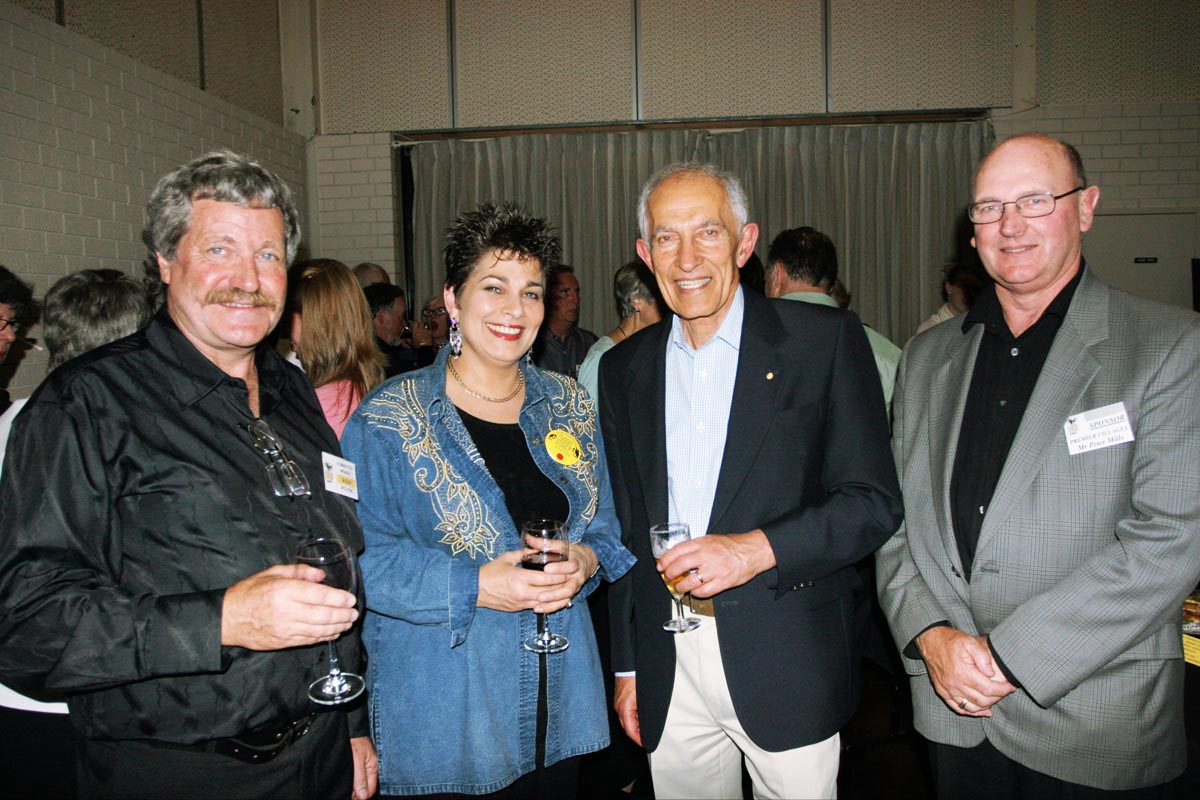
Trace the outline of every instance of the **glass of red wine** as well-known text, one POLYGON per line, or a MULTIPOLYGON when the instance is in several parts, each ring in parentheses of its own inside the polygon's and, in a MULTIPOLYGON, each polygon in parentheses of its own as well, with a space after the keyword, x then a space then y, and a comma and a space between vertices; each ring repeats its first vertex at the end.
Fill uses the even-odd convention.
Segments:
MULTIPOLYGON (((297 551, 297 561, 320 569, 325 573, 321 583, 356 594, 358 581, 357 562, 346 544, 339 539, 330 537, 310 539, 300 544, 297 551)), ((310 685, 308 694, 311 700, 321 705, 335 705, 347 702, 357 697, 363 692, 365 685, 363 678, 355 673, 342 672, 334 641, 328 641, 327 648, 330 670, 328 674, 316 680, 310 685)))
MULTIPOLYGON (((546 564, 565 561, 569 558, 569 544, 563 523, 556 520, 537 520, 525 523, 522 530, 525 547, 525 553, 521 562, 522 568, 543 571, 546 564)), ((547 614, 537 614, 537 633, 526 638, 522 643, 526 649, 536 653, 557 653, 567 649, 570 643, 566 637, 549 631, 547 627, 547 614)))

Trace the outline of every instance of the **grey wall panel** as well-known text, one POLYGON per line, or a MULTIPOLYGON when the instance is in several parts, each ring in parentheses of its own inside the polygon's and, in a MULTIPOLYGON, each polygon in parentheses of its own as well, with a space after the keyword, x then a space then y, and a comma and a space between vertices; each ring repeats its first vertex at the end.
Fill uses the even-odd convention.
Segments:
POLYGON ((836 113, 908 110, 975 108, 1011 105, 1012 90, 1012 55, 1013 33, 1011 0, 929 0, 919 3, 898 3, 893 0, 831 0, 830 40, 831 60, 831 111, 836 113))
POLYGON ((442 128, 451 127, 450 82, 446 0, 313 0, 318 3, 321 133, 442 128))
POLYGON ((783 116, 820 113, 824 110, 824 54, 821 1, 817 0, 698 0, 682 3, 671 0, 640 0, 640 60, 642 67, 643 118, 649 120, 762 116, 783 116))

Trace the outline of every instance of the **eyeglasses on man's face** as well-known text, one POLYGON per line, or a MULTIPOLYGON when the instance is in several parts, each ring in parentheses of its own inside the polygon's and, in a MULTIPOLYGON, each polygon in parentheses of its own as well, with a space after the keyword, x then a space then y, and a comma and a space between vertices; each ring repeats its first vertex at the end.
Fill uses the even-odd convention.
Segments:
POLYGON ((17 325, 17 321, 12 319, 0 318, 0 332, 7 330, 12 327, 15 332, 17 325))
POLYGON ((266 469, 270 483, 276 496, 309 496, 311 491, 307 480, 298 464, 284 453, 282 443, 271 428, 265 421, 259 419, 242 426, 250 434, 254 448, 269 460, 266 469))
POLYGON ((974 224, 987 224, 999 221, 1003 217, 1004 206, 1013 205, 1020 216, 1027 218, 1034 218, 1049 215, 1055 210, 1057 200, 1082 191, 1085 187, 1080 186, 1056 196, 1050 192, 1040 192, 1023 195, 1012 201, 987 200, 975 203, 968 207, 968 216, 974 224))

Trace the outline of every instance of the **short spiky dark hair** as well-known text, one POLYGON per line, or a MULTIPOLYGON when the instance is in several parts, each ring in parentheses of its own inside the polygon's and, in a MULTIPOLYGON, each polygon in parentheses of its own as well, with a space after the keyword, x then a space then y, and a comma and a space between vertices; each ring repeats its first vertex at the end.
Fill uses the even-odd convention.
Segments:
POLYGON ((483 257, 491 253, 498 253, 521 260, 533 258, 539 262, 544 282, 561 257, 561 245, 551 226, 543 219, 529 215, 516 205, 509 203, 498 206, 491 203, 483 203, 474 211, 460 214, 447 231, 444 258, 446 269, 445 286, 457 294, 483 257))

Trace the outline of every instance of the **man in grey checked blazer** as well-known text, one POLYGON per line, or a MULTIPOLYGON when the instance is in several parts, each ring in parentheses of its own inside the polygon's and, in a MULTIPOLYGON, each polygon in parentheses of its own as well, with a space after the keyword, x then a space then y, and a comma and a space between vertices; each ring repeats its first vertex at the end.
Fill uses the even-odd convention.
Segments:
POLYGON ((1087 186, 1077 151, 1049 137, 1023 136, 1004 142, 985 159, 975 177, 972 242, 997 286, 965 317, 943 323, 915 338, 904 351, 896 390, 893 449, 905 499, 906 522, 877 554, 879 595, 912 685, 916 728, 931 741, 935 780, 941 797, 1090 797, 1093 790, 1132 790, 1151 798, 1185 769, 1180 606, 1200 575, 1200 317, 1187 311, 1139 299, 1105 286, 1086 268, 1081 255, 1082 234, 1092 226, 1100 189, 1087 186))

